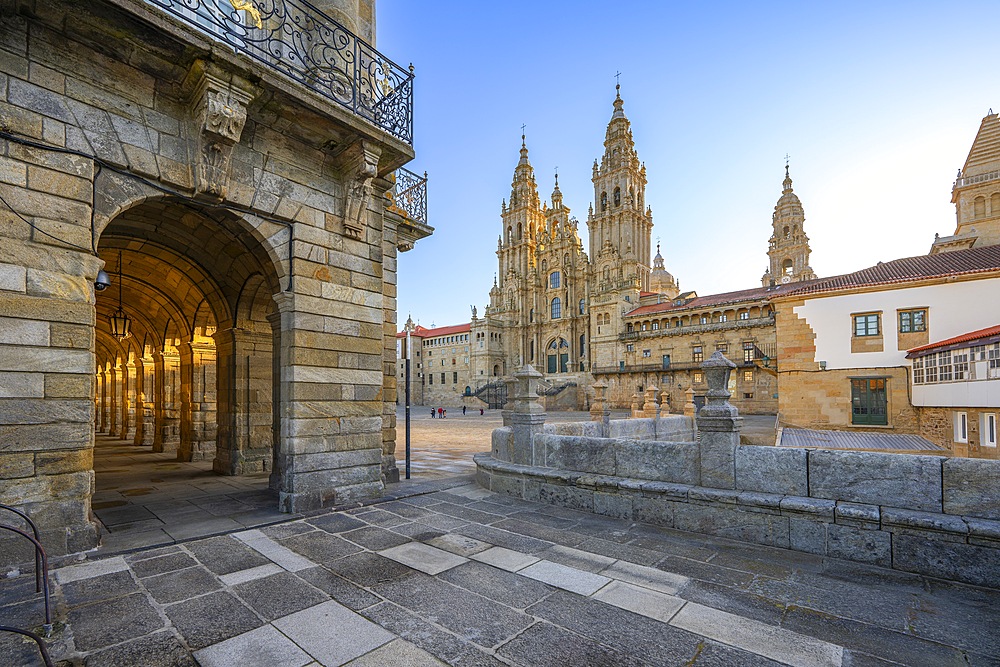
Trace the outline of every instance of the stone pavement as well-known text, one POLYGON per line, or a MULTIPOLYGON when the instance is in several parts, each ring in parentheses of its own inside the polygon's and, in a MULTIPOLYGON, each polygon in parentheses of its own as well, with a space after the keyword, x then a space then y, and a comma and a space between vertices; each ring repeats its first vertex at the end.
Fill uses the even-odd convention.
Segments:
MULTIPOLYGON (((870 667, 894 665, 1000 665, 1000 592, 887 570, 650 526, 498 496, 475 486, 468 477, 399 486, 400 497, 343 512, 326 511, 278 524, 68 565, 54 571, 58 621, 51 643, 56 657, 90 667, 394 665, 641 665, 748 666, 780 665, 870 667)), ((0 583, 0 617, 3 623, 37 627, 41 622, 41 604, 29 572, 0 583)), ((0 635, 0 665, 40 665, 31 646, 10 635, 0 635)))

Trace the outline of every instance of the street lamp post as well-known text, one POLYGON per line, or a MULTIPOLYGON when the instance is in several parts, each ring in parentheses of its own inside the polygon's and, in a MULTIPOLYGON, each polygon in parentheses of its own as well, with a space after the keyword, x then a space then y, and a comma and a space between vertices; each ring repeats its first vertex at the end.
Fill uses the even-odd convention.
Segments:
POLYGON ((412 320, 408 319, 406 326, 406 349, 405 374, 405 479, 410 479, 411 475, 411 429, 410 425, 411 403, 411 361, 412 351, 411 342, 412 320))

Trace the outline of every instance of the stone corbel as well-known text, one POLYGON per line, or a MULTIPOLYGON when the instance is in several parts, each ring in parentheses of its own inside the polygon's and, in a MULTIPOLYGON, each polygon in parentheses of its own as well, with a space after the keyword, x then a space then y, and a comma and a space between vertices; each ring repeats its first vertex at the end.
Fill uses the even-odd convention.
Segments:
POLYGON ((198 77, 192 98, 191 112, 198 128, 198 152, 195 158, 194 173, 194 184, 195 194, 214 200, 223 200, 227 194, 232 148, 240 139, 247 116, 247 106, 259 94, 260 89, 239 76, 224 71, 213 64, 200 62, 198 72, 193 74, 198 77))
POLYGON ((345 202, 343 218, 343 233, 350 238, 360 240, 364 239, 365 214, 373 193, 373 181, 377 174, 381 149, 365 141, 357 141, 342 152, 337 158, 340 166, 340 171, 344 180, 345 194, 345 202))

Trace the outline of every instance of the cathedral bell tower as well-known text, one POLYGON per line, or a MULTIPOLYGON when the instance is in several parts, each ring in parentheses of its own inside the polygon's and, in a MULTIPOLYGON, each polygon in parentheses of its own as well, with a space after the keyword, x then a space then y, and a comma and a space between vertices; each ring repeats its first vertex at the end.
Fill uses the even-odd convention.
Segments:
POLYGON ((769 240, 768 255, 771 263, 762 278, 762 285, 766 287, 775 284, 783 284, 817 278, 809 264, 810 251, 809 240, 804 231, 803 225, 805 218, 801 202, 793 190, 787 163, 782 193, 776 205, 772 220, 773 232, 769 240))
POLYGON ((629 121, 623 111, 623 101, 620 95, 620 86, 616 86, 613 115, 607 127, 603 156, 594 162, 592 179, 595 193, 595 205, 588 218, 589 240, 592 257, 596 259, 599 254, 616 256, 618 266, 610 267, 615 275, 613 282, 619 285, 628 284, 639 290, 649 290, 651 246, 652 212, 645 204, 646 170, 637 157, 629 121))

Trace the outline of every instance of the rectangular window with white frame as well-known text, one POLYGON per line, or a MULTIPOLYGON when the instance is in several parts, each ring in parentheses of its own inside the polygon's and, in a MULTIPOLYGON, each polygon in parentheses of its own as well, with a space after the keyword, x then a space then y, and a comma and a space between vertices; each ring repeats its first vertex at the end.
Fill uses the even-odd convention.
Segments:
POLYGON ((954 432, 953 437, 954 442, 959 443, 968 443, 968 417, 966 412, 953 412, 953 428, 954 432))
POLYGON ((982 446, 989 447, 997 447, 997 413, 981 413, 980 418, 980 441, 982 446))

